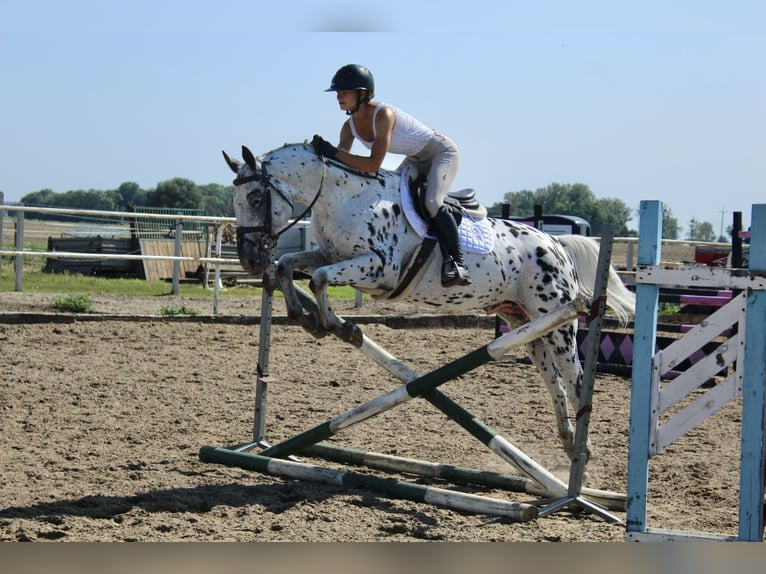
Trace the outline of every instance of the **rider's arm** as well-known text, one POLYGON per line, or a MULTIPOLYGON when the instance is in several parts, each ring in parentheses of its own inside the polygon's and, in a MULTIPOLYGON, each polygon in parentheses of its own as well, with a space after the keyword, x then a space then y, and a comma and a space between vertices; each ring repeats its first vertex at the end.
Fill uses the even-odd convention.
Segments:
MULTIPOLYGON (((380 168, 390 147, 391 139, 395 118, 393 111, 386 107, 377 114, 375 127, 376 137, 373 142, 370 154, 368 157, 356 155, 349 153, 350 143, 346 148, 344 145, 344 133, 347 129, 349 135, 352 134, 346 122, 341 131, 341 139, 338 152, 335 159, 344 163, 356 169, 372 173, 376 173, 380 168)), ((353 143, 353 135, 351 140, 353 143)))
POLYGON ((343 123, 343 125, 341 129, 339 142, 338 147, 338 151, 350 152, 354 141, 354 137, 349 125, 350 119, 343 123))

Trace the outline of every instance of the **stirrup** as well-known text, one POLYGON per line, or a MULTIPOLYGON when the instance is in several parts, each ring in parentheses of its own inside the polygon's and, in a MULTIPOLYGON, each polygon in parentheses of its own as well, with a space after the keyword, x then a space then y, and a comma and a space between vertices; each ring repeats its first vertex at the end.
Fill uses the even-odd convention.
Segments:
POLYGON ((442 286, 447 288, 460 285, 467 285, 472 284, 468 270, 465 266, 458 263, 450 257, 445 260, 442 265, 441 282, 442 286))

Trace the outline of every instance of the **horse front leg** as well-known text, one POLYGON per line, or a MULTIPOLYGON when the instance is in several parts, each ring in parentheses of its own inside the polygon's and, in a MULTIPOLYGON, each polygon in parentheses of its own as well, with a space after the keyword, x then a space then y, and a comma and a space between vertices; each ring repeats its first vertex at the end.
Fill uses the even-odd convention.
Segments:
POLYGON ((331 302, 327 292, 328 282, 328 269, 324 267, 316 270, 312 276, 310 283, 310 288, 316 299, 319 315, 319 320, 326 330, 333 333, 341 339, 357 347, 361 347, 363 342, 363 334, 357 325, 350 321, 343 321, 337 315, 332 308, 331 302))
POLYGON ((294 281, 294 273, 298 271, 310 275, 317 269, 328 263, 327 259, 323 256, 319 250, 308 251, 286 254, 279 259, 277 267, 277 277, 282 291, 284 295, 288 318, 298 321, 304 329, 316 338, 321 338, 327 335, 328 331, 317 314, 313 312, 305 313, 296 289, 294 281))
POLYGON ((379 290, 393 289, 396 280, 386 275, 393 271, 381 262, 380 258, 373 254, 365 254, 358 257, 318 268, 314 271, 310 284, 310 288, 316 298, 320 321, 325 328, 343 340, 361 348, 363 341, 362 332, 353 322, 341 320, 333 311, 327 291, 328 286, 340 286, 347 285, 364 290, 380 289, 379 290))

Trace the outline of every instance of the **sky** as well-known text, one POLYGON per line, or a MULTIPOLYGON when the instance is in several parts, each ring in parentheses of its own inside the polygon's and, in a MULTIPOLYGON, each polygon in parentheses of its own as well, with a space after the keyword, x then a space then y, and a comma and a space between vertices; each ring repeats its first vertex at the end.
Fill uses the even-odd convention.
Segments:
MULTIPOLYGON (((150 190, 159 182, 182 176, 199 184, 230 184, 232 177, 220 150, 239 158, 242 144, 257 154, 319 134, 336 143, 345 116, 327 88, 334 72, 345 63, 360 63, 373 70, 377 99, 399 107, 455 140, 462 155, 455 188, 473 187, 486 206, 502 201, 505 193, 542 188, 554 183, 587 185, 597 198, 617 198, 636 211, 642 200, 662 200, 686 232, 691 219, 711 222, 717 233, 731 224, 733 211, 741 211, 747 227, 752 204, 766 201, 766 4, 763 0, 525 1, 388 0, 379 4, 342 0, 113 1, 105 0, 0 0, 0 189, 9 203, 37 190, 115 189, 128 180, 150 190)), ((391 156, 383 166, 394 168, 402 157, 391 156)), ((354 153, 367 152, 357 142, 354 153)))

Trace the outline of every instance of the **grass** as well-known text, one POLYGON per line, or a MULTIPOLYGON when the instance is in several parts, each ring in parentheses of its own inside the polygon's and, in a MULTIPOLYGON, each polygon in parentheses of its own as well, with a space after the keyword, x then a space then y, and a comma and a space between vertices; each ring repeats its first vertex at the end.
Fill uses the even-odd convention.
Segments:
POLYGON ((86 295, 71 295, 69 296, 60 296, 55 298, 52 304, 53 308, 60 311, 76 313, 89 313, 92 309, 93 301, 86 295))
POLYGON ((660 304, 659 314, 664 315, 679 315, 681 310, 681 306, 677 304, 660 304))
MULTIPOLYGON (((152 297, 172 296, 172 284, 164 281, 148 281, 139 279, 119 278, 108 278, 67 273, 46 273, 32 266, 25 266, 22 282, 22 292, 92 295, 122 295, 152 297)), ((204 299, 212 299, 214 295, 214 288, 205 288, 200 284, 180 283, 177 295, 184 297, 204 299)), ((0 291, 11 291, 15 289, 15 277, 13 263, 4 258, 0 270, 0 291)), ((247 286, 228 288, 219 291, 220 298, 249 298, 262 293, 260 288, 247 286)), ((327 290, 332 299, 351 300, 355 299, 355 290, 351 287, 332 287, 327 290)), ((299 282, 304 289, 308 289, 308 280, 299 282)), ((281 297, 281 292, 277 291, 274 296, 281 297)))
POLYGON ((179 307, 173 306, 163 306, 160 310, 160 315, 165 316, 178 316, 183 315, 192 316, 196 316, 200 314, 197 310, 188 308, 183 305, 179 307))

